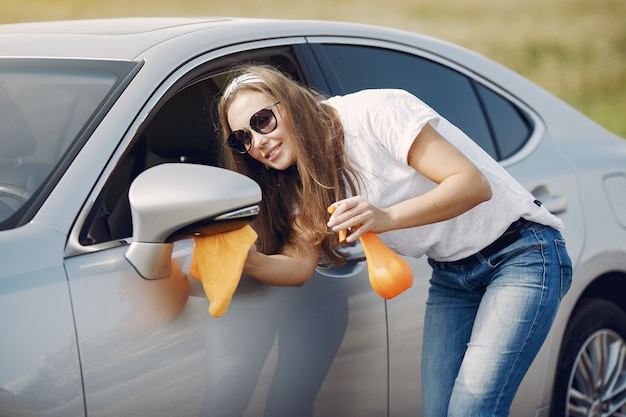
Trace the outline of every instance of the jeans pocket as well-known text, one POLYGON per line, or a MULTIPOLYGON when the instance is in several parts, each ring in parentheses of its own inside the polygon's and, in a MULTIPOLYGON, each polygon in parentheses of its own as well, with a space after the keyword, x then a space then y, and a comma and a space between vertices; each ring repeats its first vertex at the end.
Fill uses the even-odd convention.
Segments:
POLYGON ((567 251, 566 247, 565 240, 560 238, 554 240, 557 255, 559 260, 561 277, 561 282, 560 297, 561 299, 565 296, 569 289, 571 285, 572 281, 572 263, 567 251))

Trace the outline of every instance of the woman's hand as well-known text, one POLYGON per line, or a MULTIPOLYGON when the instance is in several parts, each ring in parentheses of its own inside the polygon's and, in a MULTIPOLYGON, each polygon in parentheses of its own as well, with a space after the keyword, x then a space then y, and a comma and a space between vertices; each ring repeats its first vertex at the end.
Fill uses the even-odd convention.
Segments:
POLYGON ((391 230, 392 226, 390 217, 387 211, 379 208, 369 203, 360 196, 356 196, 335 202, 331 207, 334 207, 333 212, 327 224, 329 228, 336 232, 343 230, 350 230, 351 234, 347 236, 346 242, 354 242, 363 234, 368 231, 380 233, 391 230))

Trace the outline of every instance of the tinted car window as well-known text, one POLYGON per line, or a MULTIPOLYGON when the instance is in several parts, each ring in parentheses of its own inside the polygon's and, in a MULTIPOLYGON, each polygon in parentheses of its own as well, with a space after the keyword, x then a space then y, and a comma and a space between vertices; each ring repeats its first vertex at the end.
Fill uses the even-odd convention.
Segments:
POLYGON ((528 118, 523 112, 510 102, 491 90, 479 84, 476 84, 478 92, 489 120, 490 125, 497 144, 500 159, 505 159, 511 156, 521 148, 530 136, 532 129, 531 123, 528 118))
POLYGON ((527 117, 514 105, 504 98, 457 71, 443 65, 421 57, 397 51, 374 47, 347 45, 323 44, 312 46, 319 60, 329 62, 338 78, 339 93, 346 93, 368 88, 401 88, 413 93, 465 132, 493 157, 499 160, 509 157, 521 148, 530 135, 531 127, 527 117))
POLYGON ((484 149, 492 155, 496 154, 489 129, 473 86, 469 79, 461 74, 444 66, 422 58, 396 51, 373 47, 324 44, 323 48, 326 55, 331 62, 345 93, 368 88, 402 88, 414 94, 464 131, 484 149))

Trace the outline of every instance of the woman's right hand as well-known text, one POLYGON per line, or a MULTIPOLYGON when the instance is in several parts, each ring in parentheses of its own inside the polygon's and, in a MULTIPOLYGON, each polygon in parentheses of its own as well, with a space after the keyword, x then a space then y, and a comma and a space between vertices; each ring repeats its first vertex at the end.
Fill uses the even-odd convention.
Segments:
POLYGON ((346 239, 347 242, 355 242, 363 233, 370 232, 381 233, 392 229, 391 218, 385 209, 381 209, 371 204, 359 196, 355 196, 335 202, 331 207, 335 207, 327 224, 329 228, 336 232, 343 230, 351 230, 351 234, 346 239))

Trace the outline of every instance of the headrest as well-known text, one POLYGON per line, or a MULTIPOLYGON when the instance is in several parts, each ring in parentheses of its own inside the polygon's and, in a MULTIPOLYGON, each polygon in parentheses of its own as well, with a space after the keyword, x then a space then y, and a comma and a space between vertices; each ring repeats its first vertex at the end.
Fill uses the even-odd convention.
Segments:
POLYGON ((212 140, 215 136, 215 129, 213 117, 211 111, 211 105, 217 90, 213 91, 203 82, 191 86, 178 93, 165 104, 151 121, 145 132, 149 148, 155 153, 166 158, 178 158, 182 156, 191 156, 206 155, 212 152, 212 140))

